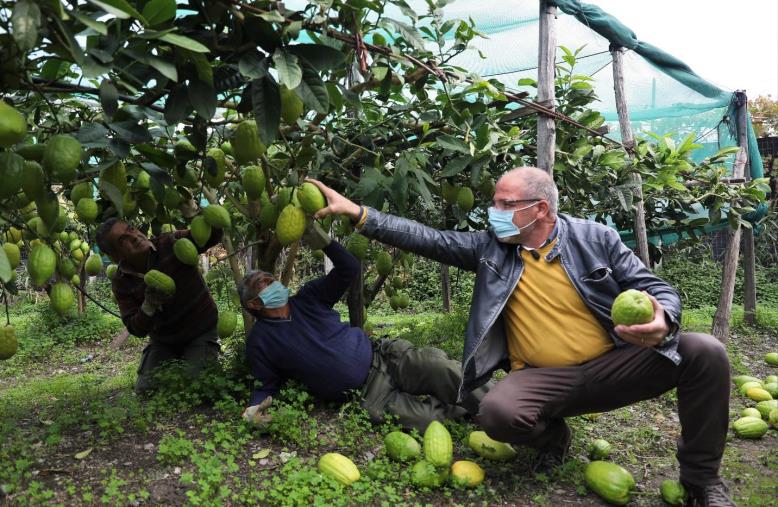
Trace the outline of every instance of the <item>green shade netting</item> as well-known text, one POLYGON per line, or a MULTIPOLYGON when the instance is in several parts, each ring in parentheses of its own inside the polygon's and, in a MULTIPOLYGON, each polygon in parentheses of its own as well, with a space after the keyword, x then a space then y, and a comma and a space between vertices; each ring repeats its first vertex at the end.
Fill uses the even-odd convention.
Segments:
MULTIPOLYGON (((611 45, 624 48, 624 87, 633 131, 639 136, 648 132, 671 134, 680 139, 693 132, 702 148, 694 152, 693 157, 699 161, 724 147, 737 145, 736 117, 733 92, 722 89, 700 77, 683 62, 661 49, 638 38, 632 30, 596 5, 573 0, 549 0, 549 4, 559 7, 556 22, 556 44, 574 51, 579 49, 575 72, 593 77, 594 90, 599 99, 592 107, 603 114, 610 127, 609 137, 620 139, 614 93, 611 45)), ((451 63, 483 77, 498 78, 508 89, 536 94, 534 88, 517 84, 521 78, 537 79, 539 35, 539 0, 455 0, 442 9, 442 19, 473 19, 478 31, 486 36, 472 41, 469 49, 453 59, 451 63)), ((750 177, 757 178, 763 177, 763 167, 750 117, 747 126, 750 177)), ((396 6, 386 4, 385 17, 412 23, 396 6)), ((407 4, 419 15, 428 13, 428 3, 423 0, 407 0, 407 4)), ((767 206, 763 205, 747 219, 756 221, 766 214, 767 206)), ((302 9, 307 4, 304 0, 286 1, 289 8, 302 9)), ((557 61, 562 62, 563 51, 557 49, 557 61)), ((420 24, 429 24, 425 19, 420 24)))

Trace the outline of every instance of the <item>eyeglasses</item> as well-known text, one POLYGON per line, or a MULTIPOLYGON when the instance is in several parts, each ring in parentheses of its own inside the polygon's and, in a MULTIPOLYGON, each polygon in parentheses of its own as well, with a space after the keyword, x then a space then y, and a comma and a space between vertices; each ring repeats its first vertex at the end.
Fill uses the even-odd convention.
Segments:
POLYGON ((505 200, 495 200, 493 204, 495 209, 502 211, 518 211, 518 207, 521 203, 530 202, 535 202, 543 199, 539 198, 529 198, 531 199, 505 200))

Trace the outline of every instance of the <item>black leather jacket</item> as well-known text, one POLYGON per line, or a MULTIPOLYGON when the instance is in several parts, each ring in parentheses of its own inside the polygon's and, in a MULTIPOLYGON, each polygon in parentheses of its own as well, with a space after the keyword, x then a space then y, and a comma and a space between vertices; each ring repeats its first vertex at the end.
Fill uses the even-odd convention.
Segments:
MULTIPOLYGON (((515 245, 500 243, 492 232, 473 232, 441 231, 414 221, 383 213, 369 207, 367 219, 359 232, 366 236, 452 266, 477 272, 463 351, 463 379, 459 391, 459 399, 488 380, 497 368, 510 369, 502 311, 523 273, 523 263, 515 245)), ((678 365, 681 359, 678 353, 678 328, 681 318, 681 301, 677 291, 646 268, 635 254, 622 243, 617 231, 601 224, 560 214, 558 218, 557 243, 546 258, 547 262, 560 257, 562 266, 585 303, 618 347, 626 344, 613 331, 610 310, 616 295, 627 289, 645 290, 656 298, 663 307, 674 331, 674 336, 655 349, 678 365)))

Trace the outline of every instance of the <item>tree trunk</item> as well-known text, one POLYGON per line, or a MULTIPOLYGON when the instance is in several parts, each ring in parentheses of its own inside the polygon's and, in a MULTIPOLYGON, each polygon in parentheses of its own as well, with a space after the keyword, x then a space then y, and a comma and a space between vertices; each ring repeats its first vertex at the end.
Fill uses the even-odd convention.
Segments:
POLYGON ((440 275, 442 298, 443 308, 445 312, 449 313, 451 310, 451 293, 450 270, 450 266, 440 263, 440 275))

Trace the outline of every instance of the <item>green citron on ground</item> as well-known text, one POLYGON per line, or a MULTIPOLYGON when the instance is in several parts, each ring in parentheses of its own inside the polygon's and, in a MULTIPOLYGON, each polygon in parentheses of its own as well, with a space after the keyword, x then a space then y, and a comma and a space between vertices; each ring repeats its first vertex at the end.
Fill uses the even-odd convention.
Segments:
POLYGON ((18 345, 14 327, 10 325, 2 325, 0 328, 0 360, 6 360, 15 355, 18 345))
POLYGON ((233 134, 231 141, 234 157, 239 164, 244 165, 256 161, 266 151, 266 147, 261 141, 258 136, 257 126, 254 120, 247 120, 240 123, 233 134))
POLYGON ((169 296, 175 295, 176 288, 174 280, 170 277, 160 271, 152 269, 145 274, 144 278, 144 282, 147 286, 158 290, 169 296))
POLYGON ((23 115, 12 106, 0 99, 0 147, 8 148, 21 141, 25 136, 27 132, 26 120, 23 115))
POLYGON ((685 505, 687 495, 684 487, 679 481, 667 479, 660 484, 660 493, 663 500, 669 505, 681 507, 685 505))
POLYGON ((232 335, 236 329, 237 323, 237 314, 231 311, 223 311, 219 313, 217 324, 217 333, 220 338, 224 339, 232 335))
POLYGON ((491 460, 500 461, 508 461, 516 457, 517 453, 510 444, 497 441, 491 438, 483 431, 472 431, 468 438, 468 446, 481 457, 491 460))
POLYGON ((300 188, 297 193, 297 196, 301 206, 307 214, 312 215, 327 205, 325 196, 323 194, 316 185, 306 181, 300 188))
POLYGON ((616 464, 604 461, 593 461, 586 466, 585 473, 585 479, 587 486, 599 496, 609 503, 616 505, 624 505, 628 503, 635 489, 636 485, 633 477, 628 471, 616 464))
POLYGON ((618 295, 614 301, 611 311, 611 316, 615 325, 624 325, 628 326, 638 324, 644 324, 652 321, 654 317, 654 311, 652 303, 649 297, 644 293, 638 290, 630 289, 618 295))
POLYGON ((81 161, 82 151, 81 143, 73 136, 66 134, 61 134, 50 137, 46 144, 44 150, 42 162, 43 167, 54 183, 67 183, 75 177, 77 168, 81 161))
POLYGON ((202 213, 206 221, 210 226, 221 229, 229 228, 231 225, 231 221, 229 213, 222 205, 212 204, 202 209, 202 213))
POLYGON ((293 243, 301 239, 306 227, 306 220, 304 212, 302 209, 289 204, 281 212, 278 217, 276 224, 276 235, 280 244, 285 246, 293 243))
POLYGON ((263 192, 265 185, 265 178, 264 173, 261 167, 254 165, 245 168, 242 175, 242 184, 247 197, 252 200, 259 199, 263 192))
POLYGON ((186 238, 179 238, 174 243, 173 247, 174 253, 177 259, 184 264, 192 266, 197 266, 199 255, 196 247, 193 242, 186 238))
POLYGON ((449 472, 448 467, 437 467, 425 459, 416 463, 411 470, 411 479, 413 484, 420 487, 426 487, 431 488, 438 487, 444 484, 448 477, 449 472))

